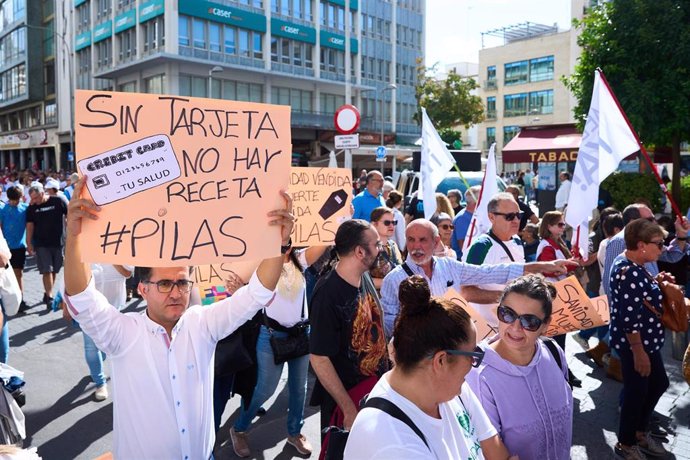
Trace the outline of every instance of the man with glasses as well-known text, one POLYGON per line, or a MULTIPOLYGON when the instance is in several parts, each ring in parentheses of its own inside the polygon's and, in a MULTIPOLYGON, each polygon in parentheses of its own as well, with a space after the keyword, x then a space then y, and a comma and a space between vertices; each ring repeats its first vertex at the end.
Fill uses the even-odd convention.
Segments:
POLYGON ((568 263, 564 261, 523 263, 517 262, 507 264, 475 266, 445 257, 439 258, 432 256, 440 238, 438 230, 434 224, 424 219, 418 219, 407 225, 406 236, 408 255, 405 262, 391 271, 384 279, 381 290, 381 302, 383 306, 386 336, 390 337, 400 309, 398 293, 400 283, 406 278, 415 274, 423 276, 427 281, 433 296, 441 296, 451 287, 459 291, 463 285, 478 285, 482 283, 506 283, 526 273, 539 273, 546 272, 565 273, 568 263))
POLYGON ((352 203, 354 210, 353 218, 370 221, 371 212, 376 208, 385 206, 385 201, 382 192, 384 181, 383 175, 378 171, 370 171, 366 176, 365 189, 353 198, 352 203))
MULTIPOLYGON (((190 267, 156 267, 142 270, 139 289, 148 306, 143 313, 121 314, 95 288, 90 266, 82 262, 81 233, 82 219, 97 219, 99 208, 90 200, 80 196, 86 180, 83 176, 77 183, 68 213, 65 267, 65 301, 71 315, 109 358, 114 383, 113 394, 114 458, 159 459, 211 459, 215 437, 212 402, 214 365, 213 360, 217 342, 234 331, 264 306, 270 306, 283 264, 283 256, 263 260, 247 285, 242 287, 230 297, 209 306, 188 306, 193 283, 190 279, 190 267)), ((283 192, 286 208, 270 212, 268 225, 279 227, 283 245, 282 252, 288 252, 294 219, 291 213, 291 198, 283 192)))
MULTIPOLYGON (((485 265, 489 266, 514 262, 525 263, 524 248, 521 241, 517 235, 521 219, 523 214, 513 196, 509 193, 499 193, 490 199, 487 206, 489 219, 492 225, 488 232, 477 237, 468 250, 466 263, 480 266, 485 265)), ((496 309, 500 297, 507 283, 490 283, 484 282, 476 285, 464 285, 460 291, 463 296, 487 321, 491 326, 497 326, 496 309)))

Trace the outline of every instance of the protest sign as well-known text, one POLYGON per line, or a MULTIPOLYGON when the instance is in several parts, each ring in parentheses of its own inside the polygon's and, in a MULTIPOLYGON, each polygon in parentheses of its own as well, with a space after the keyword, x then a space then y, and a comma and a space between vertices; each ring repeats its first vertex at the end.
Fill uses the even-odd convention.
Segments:
POLYGON ((234 273, 246 283, 249 281, 253 273, 260 263, 260 261, 249 261, 247 262, 224 263, 205 265, 196 265, 193 270, 192 279, 195 283, 194 287, 198 290, 201 300, 201 305, 208 305, 226 298, 231 294, 226 291, 225 283, 228 273, 234 273))
POLYGON ((443 296, 444 298, 452 301, 463 308, 470 316, 477 330, 477 343, 478 343, 485 339, 492 337, 498 332, 498 328, 490 325, 482 315, 478 312, 453 288, 449 288, 443 296))
POLYGON ((232 101, 148 94, 88 91, 79 90, 75 99, 76 133, 78 143, 77 162, 80 172, 87 175, 87 195, 103 208, 97 221, 86 220, 83 225, 83 254, 85 261, 146 266, 172 266, 206 264, 231 260, 258 260, 279 255, 280 239, 278 227, 269 227, 267 213, 284 205, 278 190, 287 190, 291 152, 290 107, 232 101))
POLYGON ((545 335, 550 336, 558 335, 573 331, 588 329, 608 324, 609 320, 608 307, 605 296, 590 299, 580 284, 573 275, 554 284, 557 294, 553 301, 553 305, 551 321, 545 335))
POLYGON ((293 246, 308 246, 329 245, 333 243, 338 225, 351 217, 350 207, 352 196, 352 174, 350 169, 342 168, 324 168, 292 167, 290 175, 289 191, 293 200, 293 213, 296 218, 292 236, 293 246))

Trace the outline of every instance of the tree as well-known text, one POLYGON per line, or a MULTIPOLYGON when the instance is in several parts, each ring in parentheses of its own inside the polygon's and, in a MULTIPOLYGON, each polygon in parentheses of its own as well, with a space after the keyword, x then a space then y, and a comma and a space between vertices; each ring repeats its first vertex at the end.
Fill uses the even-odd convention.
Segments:
POLYGON ((416 88, 416 97, 420 110, 415 114, 414 118, 420 125, 422 120, 421 107, 425 108, 430 118, 438 131, 445 130, 452 131, 457 125, 462 125, 467 128, 474 124, 481 123, 484 119, 485 108, 480 97, 470 93, 479 86, 474 79, 460 76, 452 70, 444 81, 434 78, 435 66, 428 68, 421 65, 418 68, 418 82, 416 88))
POLYGON ((645 145, 671 146, 673 158, 673 199, 678 202, 680 195, 680 145, 682 141, 690 139, 690 3, 686 0, 611 0, 589 10, 583 20, 574 23, 581 33, 577 41, 583 50, 573 74, 563 81, 577 99, 575 114, 583 127, 590 104, 595 68, 601 68, 627 116, 645 145))

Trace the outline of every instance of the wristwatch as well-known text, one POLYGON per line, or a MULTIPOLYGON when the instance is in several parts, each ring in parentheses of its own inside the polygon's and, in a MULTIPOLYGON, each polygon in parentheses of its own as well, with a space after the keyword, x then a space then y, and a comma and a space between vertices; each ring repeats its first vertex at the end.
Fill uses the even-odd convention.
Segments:
POLYGON ((286 254, 292 247, 292 242, 291 237, 286 245, 281 245, 281 254, 286 254))

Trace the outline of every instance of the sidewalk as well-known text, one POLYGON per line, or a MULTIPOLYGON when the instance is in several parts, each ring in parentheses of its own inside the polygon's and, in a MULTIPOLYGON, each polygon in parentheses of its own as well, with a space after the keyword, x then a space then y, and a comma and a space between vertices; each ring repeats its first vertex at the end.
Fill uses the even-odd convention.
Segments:
MULTIPOLYGON (((82 334, 63 320, 60 313, 48 312, 40 302, 43 294, 41 277, 31 265, 24 276, 26 300, 32 307, 27 314, 10 319, 10 365, 25 372, 27 404, 24 408, 28 437, 24 446, 36 446, 44 459, 92 459, 112 449, 112 401, 96 402, 92 395, 94 390, 83 355, 82 334)), ((567 347, 568 362, 576 376, 583 380, 583 387, 574 390, 575 403, 573 443, 570 456, 574 459, 614 459, 612 447, 615 443, 618 420, 617 407, 621 384, 606 378, 605 372, 588 359, 579 345, 569 337, 567 347)), ((665 348, 665 359, 671 385, 657 407, 657 411, 675 432, 665 447, 672 453, 666 458, 690 460, 690 389, 681 377, 680 362, 670 358, 670 347, 665 348)), ((288 372, 283 372, 277 393, 264 405, 269 413, 255 421, 249 440, 255 458, 262 459, 300 458, 294 449, 286 444, 287 391, 285 387, 288 372)), ((239 397, 231 398, 226 408, 217 442, 216 460, 236 459, 228 439, 228 430, 238 415, 239 397)), ((317 458, 320 433, 318 408, 306 407, 303 432, 316 448, 311 458, 317 458)), ((127 311, 141 310, 144 306, 136 299, 128 305, 127 311)), ((309 393, 313 385, 313 377, 309 377, 309 393)))

